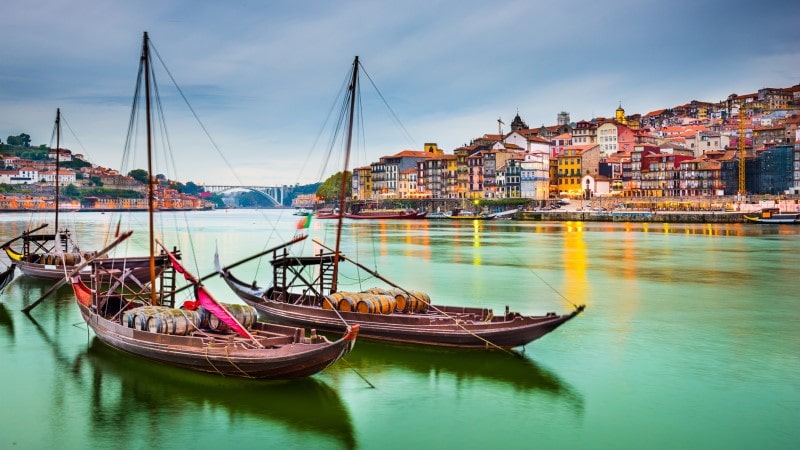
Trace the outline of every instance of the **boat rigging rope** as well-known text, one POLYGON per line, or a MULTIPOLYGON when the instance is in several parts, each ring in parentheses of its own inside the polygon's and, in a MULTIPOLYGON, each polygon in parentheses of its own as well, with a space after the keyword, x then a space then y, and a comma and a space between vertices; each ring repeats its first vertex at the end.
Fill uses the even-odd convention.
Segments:
POLYGON ((570 300, 564 295, 544 279, 530 267, 523 262, 519 257, 510 251, 507 247, 503 246, 507 251, 508 254, 517 261, 520 265, 524 267, 539 280, 546 286, 565 301, 571 305, 576 309, 580 307, 570 300))
MULTIPOLYGON (((372 273, 372 275, 380 279, 396 289, 398 289, 428 305, 428 306, 449 319, 453 321, 455 325, 470 335, 485 343, 488 347, 492 347, 508 353, 516 355, 516 354, 478 335, 464 326, 459 319, 451 316, 430 303, 380 275, 376 271, 372 271, 361 264, 340 253, 340 258, 344 259, 365 270, 372 273)), ((314 242, 329 250, 332 250, 315 239, 314 242)))

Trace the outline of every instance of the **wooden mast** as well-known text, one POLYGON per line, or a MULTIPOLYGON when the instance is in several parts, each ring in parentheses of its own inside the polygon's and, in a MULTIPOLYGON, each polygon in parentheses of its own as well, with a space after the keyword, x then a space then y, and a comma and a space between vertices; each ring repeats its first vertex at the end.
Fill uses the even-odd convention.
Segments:
POLYGON ((57 108, 56 121, 55 120, 56 134, 56 157, 55 180, 55 232, 56 242, 59 243, 58 234, 59 236, 59 205, 60 207, 59 199, 60 193, 59 189, 60 183, 60 134, 61 129, 60 120, 60 108, 57 108))
POLYGON ((149 44, 148 33, 144 32, 143 38, 142 61, 144 71, 145 87, 146 120, 147 138, 148 193, 149 246, 149 268, 151 284, 150 295, 152 305, 158 305, 158 301, 155 288, 156 275, 155 264, 155 247, 154 224, 154 181, 152 165, 152 144, 151 121, 150 77, 149 56, 149 44))
POLYGON ((347 175, 351 147, 355 105, 358 77, 358 69, 359 63, 358 56, 356 56, 353 65, 353 70, 351 82, 349 87, 350 95, 350 99, 348 125, 348 130, 345 148, 344 168, 342 174, 339 197, 339 211, 337 219, 337 227, 333 268, 331 287, 331 293, 337 292, 338 276, 338 266, 340 250, 341 233, 346 201, 346 195, 347 175))

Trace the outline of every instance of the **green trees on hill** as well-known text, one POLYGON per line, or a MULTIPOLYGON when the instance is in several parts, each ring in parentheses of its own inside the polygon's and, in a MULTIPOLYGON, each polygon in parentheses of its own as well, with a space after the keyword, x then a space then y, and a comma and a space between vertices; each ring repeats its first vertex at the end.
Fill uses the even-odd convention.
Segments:
POLYGON ((8 136, 6 139, 6 144, 10 146, 14 146, 29 147, 31 139, 29 135, 25 133, 23 133, 17 136, 8 136))
MULTIPOLYGON (((341 187, 342 179, 342 172, 338 172, 325 180, 316 192, 316 196, 326 201, 332 201, 338 199, 341 187)), ((346 197, 349 198, 352 190, 351 183, 351 173, 346 171, 345 192, 346 197)))

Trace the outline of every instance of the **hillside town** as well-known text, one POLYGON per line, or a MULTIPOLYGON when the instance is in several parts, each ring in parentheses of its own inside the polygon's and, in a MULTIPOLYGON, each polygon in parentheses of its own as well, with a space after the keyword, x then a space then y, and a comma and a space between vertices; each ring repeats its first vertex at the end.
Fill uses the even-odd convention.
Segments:
POLYGON ((518 112, 506 130, 503 119, 497 119, 497 134, 484 134, 447 154, 434 143, 425 143, 423 150, 404 150, 352 171, 352 200, 369 201, 407 199, 500 199, 517 198, 544 201, 555 198, 650 197, 717 197, 747 194, 800 195, 800 88, 799 84, 786 88, 765 88, 746 95, 731 94, 727 99, 715 103, 694 100, 688 103, 645 113, 627 115, 621 103, 612 118, 599 117, 573 122, 568 112, 560 112, 554 125, 530 127, 518 112))
MULTIPOLYGON (((19 156, 1 155, 5 169, 0 170, 0 184, 12 187, 11 192, 0 193, 0 211, 23 211, 28 210, 51 211, 55 208, 56 160, 60 162, 58 173, 58 184, 61 190, 59 209, 66 210, 112 211, 117 210, 147 210, 147 185, 131 176, 122 174, 117 170, 95 165, 88 162, 82 154, 74 154, 68 149, 48 149, 46 159, 27 159, 19 156), (71 198, 64 193, 77 193, 100 185, 108 191, 123 192, 128 195, 74 195, 80 198, 71 198), (77 170, 60 166, 75 160, 85 163, 77 170)), ((166 183, 155 183, 155 206, 161 210, 195 210, 207 207, 203 194, 196 196, 183 193, 166 183)))

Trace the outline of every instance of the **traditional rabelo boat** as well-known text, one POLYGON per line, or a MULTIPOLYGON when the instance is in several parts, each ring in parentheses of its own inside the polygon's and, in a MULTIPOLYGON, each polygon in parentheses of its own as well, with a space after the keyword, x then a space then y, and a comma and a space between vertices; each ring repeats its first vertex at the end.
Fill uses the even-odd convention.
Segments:
POLYGON ((766 224, 800 224, 800 212, 792 213, 782 213, 779 208, 763 208, 758 216, 743 215, 745 219, 750 222, 766 224))
MULTIPOLYGON (((150 273, 160 273, 152 282, 138 289, 131 288, 125 278, 130 275, 129 271, 114 271, 102 257, 90 260, 91 283, 88 287, 75 272, 68 277, 74 292, 83 319, 99 339, 112 348, 155 361, 188 369, 227 376, 264 379, 289 379, 313 375, 329 366, 347 354, 353 347, 358 330, 357 324, 347 328, 341 338, 332 342, 312 329, 308 336, 305 329, 264 323, 258 320, 256 310, 246 305, 219 303, 200 281, 181 265, 178 250, 169 251, 154 239, 153 218, 154 177, 149 176, 148 190, 150 222, 150 255, 148 263, 150 273), (184 288, 176 288, 177 273, 181 273, 194 293, 194 300, 185 301, 181 307, 176 306, 176 294, 184 288), (161 249, 162 258, 156 259, 154 249, 156 243, 161 249)), ((152 174, 150 110, 151 74, 148 36, 145 31, 138 80, 144 79, 144 94, 146 102, 148 173, 152 174)), ((122 234, 115 243, 126 237, 122 234)))
MULTIPOLYGON (((59 107, 56 112, 56 118, 54 128, 56 139, 54 214, 54 232, 39 232, 49 227, 46 223, 25 231, 20 235, 0 245, 7 255, 19 268, 23 275, 46 279, 57 280, 63 279, 66 273, 72 272, 75 267, 83 263, 89 258, 107 255, 98 255, 93 251, 85 252, 80 249, 67 228, 62 228, 59 220, 60 204, 60 165, 61 113, 59 107), (14 250, 11 245, 20 240, 22 241, 21 250, 14 250)), ((148 271, 139 269, 143 266, 137 263, 147 262, 149 257, 133 258, 128 257, 124 260, 109 259, 110 265, 115 266, 112 270, 129 270, 135 267, 134 272, 129 278, 129 282, 143 283, 149 281, 148 271)), ((86 270, 83 274, 87 281, 89 275, 86 270)))
MULTIPOLYGON (((290 245, 284 245, 272 252, 272 282, 267 288, 259 287, 257 283, 247 283, 234 276, 229 267, 224 267, 217 261, 218 271, 235 293, 248 304, 256 308, 262 318, 268 321, 293 326, 312 326, 325 332, 341 332, 347 324, 360 326, 360 336, 369 339, 407 343, 466 348, 510 348, 523 346, 554 330, 583 311, 584 306, 578 306, 571 312, 564 314, 549 313, 539 316, 527 316, 507 310, 496 316, 491 309, 459 306, 442 306, 432 304, 430 297, 422 292, 404 289, 340 252, 341 229, 345 199, 345 177, 343 177, 339 200, 340 204, 335 249, 316 241, 324 250, 313 256, 294 256, 288 252, 290 245), (364 292, 342 292, 338 290, 339 264, 346 260, 386 283, 390 287, 370 289, 364 292)), ((355 57, 349 87, 349 113, 343 172, 347 174, 353 123, 353 114, 357 95, 359 61, 355 57)), ((303 240, 303 235, 293 241, 303 240)))

